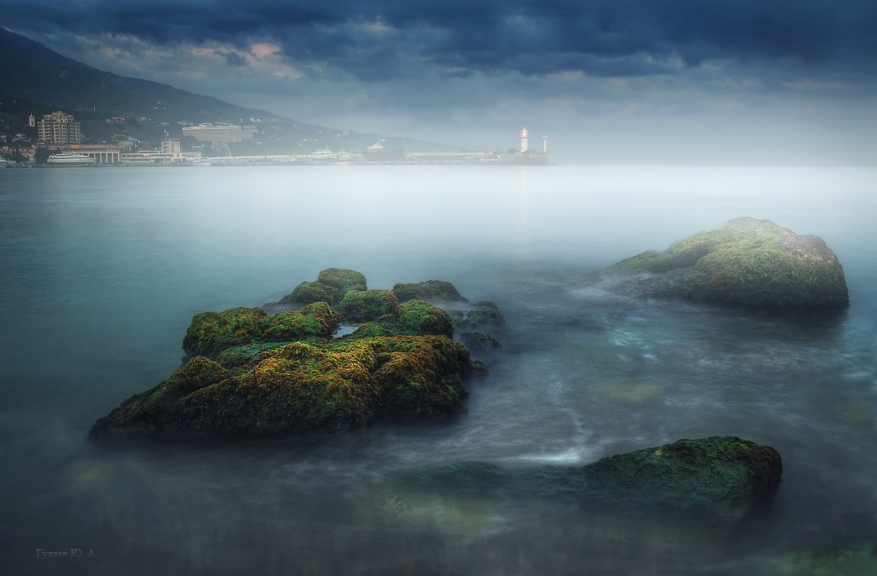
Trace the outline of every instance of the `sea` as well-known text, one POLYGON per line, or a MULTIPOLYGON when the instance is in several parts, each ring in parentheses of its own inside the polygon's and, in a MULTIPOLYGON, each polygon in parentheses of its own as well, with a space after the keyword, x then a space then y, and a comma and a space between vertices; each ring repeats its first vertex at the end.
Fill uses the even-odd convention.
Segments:
POLYGON ((877 574, 877 168, 594 166, 498 167, 314 166, 310 167, 110 168, 0 169, 0 574, 262 575, 877 574), (452 282, 469 301, 494 301, 507 321, 500 352, 484 357, 490 375, 466 382, 469 397, 459 415, 416 422, 378 423, 346 433, 222 443, 127 443, 111 447, 88 441, 90 427, 122 401, 163 381, 181 365, 183 337, 194 313, 275 302, 329 266, 362 271, 371 289, 434 279, 452 282), (413 469, 478 460, 506 467, 586 464, 614 454, 709 436, 736 436, 774 447, 782 455, 783 481, 770 507, 742 518, 719 520, 620 503, 602 506, 550 494, 409 496, 381 491, 390 479, 413 469), (821 236, 841 260, 849 289, 850 308, 841 312, 771 314, 675 302, 630 299, 608 292, 589 280, 594 271, 648 249, 666 249, 673 241, 742 216, 771 220, 797 233, 821 236))

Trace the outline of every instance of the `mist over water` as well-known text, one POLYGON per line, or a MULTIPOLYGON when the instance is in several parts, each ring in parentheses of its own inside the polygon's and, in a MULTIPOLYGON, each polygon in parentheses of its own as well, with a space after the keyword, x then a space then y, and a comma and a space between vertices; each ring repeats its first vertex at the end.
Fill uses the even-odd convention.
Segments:
POLYGON ((537 168, 401 167, 8 170, 0 172, 0 382, 1 532, 3 573, 105 574, 224 573, 387 574, 610 574, 759 573, 771 558, 790 552, 838 550, 877 543, 877 295, 876 169, 558 166, 537 168), (114 450, 92 445, 85 439, 92 424, 128 397, 152 387, 180 366, 184 331, 196 312, 272 303, 331 266, 360 270, 372 289, 431 279, 450 280, 469 301, 491 300, 499 306, 508 324, 501 353, 485 357, 491 375, 469 382, 466 409, 460 416, 413 424, 381 424, 347 434, 205 446, 137 444, 114 450), (507 465, 586 464, 605 456, 690 438, 731 434, 775 447, 783 457, 784 480, 771 510, 733 525, 552 497, 423 500, 394 512, 394 495, 380 492, 381 483, 401 471, 468 459, 507 465), (740 216, 771 219, 797 233, 820 235, 844 265, 852 307, 839 315, 772 315, 619 297, 585 282, 590 272, 647 249, 664 249, 673 241, 740 216), (37 559, 37 550, 63 551, 74 548, 97 557, 37 559))

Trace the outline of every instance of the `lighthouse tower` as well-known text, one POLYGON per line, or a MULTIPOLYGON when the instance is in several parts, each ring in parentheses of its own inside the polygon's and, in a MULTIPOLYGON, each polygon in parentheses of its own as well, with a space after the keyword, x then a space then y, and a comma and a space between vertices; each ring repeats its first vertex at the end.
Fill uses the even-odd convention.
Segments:
POLYGON ((521 139, 521 153, 524 153, 528 151, 528 132, 525 127, 520 133, 521 139))

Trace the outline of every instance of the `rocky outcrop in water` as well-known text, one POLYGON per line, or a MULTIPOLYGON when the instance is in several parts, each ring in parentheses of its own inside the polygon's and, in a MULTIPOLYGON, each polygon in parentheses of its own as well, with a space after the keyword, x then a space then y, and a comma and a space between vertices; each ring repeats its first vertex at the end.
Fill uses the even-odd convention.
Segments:
POLYGON ((422 417, 458 411, 466 394, 461 381, 468 373, 485 374, 484 364, 472 361, 466 347, 452 341, 454 326, 450 314, 426 301, 411 299, 399 305, 393 290, 366 290, 365 276, 356 271, 332 268, 321 272, 318 281, 304 287, 345 291, 336 308, 323 301, 311 303, 298 310, 282 310, 270 316, 261 308, 238 308, 195 315, 182 343, 188 357, 187 364, 155 388, 132 397, 96 423, 91 432, 92 438, 201 436, 216 437, 252 437, 353 429, 381 419, 422 417), (332 338, 341 322, 366 322, 344 337, 332 338))
POLYGON ((808 235, 799 235, 768 220, 737 218, 717 228, 699 233, 672 244, 666 252, 647 251, 602 270, 599 276, 620 292, 645 297, 682 300, 756 309, 839 309, 849 306, 848 292, 842 267, 837 257, 821 238, 808 235))
POLYGON ((484 462, 463 462, 406 473, 386 486, 395 494, 394 501, 398 506, 407 496, 418 497, 427 494, 490 498, 511 494, 572 500, 610 502, 613 506, 626 503, 636 506, 670 506, 677 509, 705 512, 725 518, 738 518, 771 498, 779 487, 782 473, 781 457, 775 449, 735 437, 713 437, 697 440, 680 440, 671 444, 609 457, 588 465, 575 467, 553 466, 507 468, 484 462))

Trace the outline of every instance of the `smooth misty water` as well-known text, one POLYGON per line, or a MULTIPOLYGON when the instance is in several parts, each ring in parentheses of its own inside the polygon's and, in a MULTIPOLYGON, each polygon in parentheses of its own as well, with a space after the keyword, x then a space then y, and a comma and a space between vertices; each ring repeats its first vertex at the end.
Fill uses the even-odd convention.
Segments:
POLYGON ((219 574, 244 572, 267 574, 609 574, 758 573, 777 555, 812 550, 820 552, 877 544, 877 291, 877 169, 579 167, 507 168, 310 167, 306 168, 0 170, 0 344, 1 572, 5 574, 219 574), (139 446, 110 450, 86 442, 92 423, 126 398, 163 380, 180 365, 182 338, 193 313, 273 302, 330 265, 361 270, 372 289, 436 278, 451 281, 470 301, 494 300, 510 326, 488 378, 472 382, 465 413, 453 419, 406 425, 377 425, 345 435, 216 446, 139 446), (400 515, 373 488, 395 471, 474 458, 511 466, 545 463, 583 464, 614 453, 712 435, 736 435, 776 447, 783 456, 784 480, 772 510, 732 526, 627 509, 618 511, 557 499, 451 499, 414 503, 400 515), (840 316, 797 315, 778 317, 673 303, 630 301, 587 287, 582 280, 589 271, 739 216, 768 218, 799 233, 821 235, 845 266, 852 306, 840 316), (83 558, 37 559, 37 550, 60 551, 82 549, 83 558))

